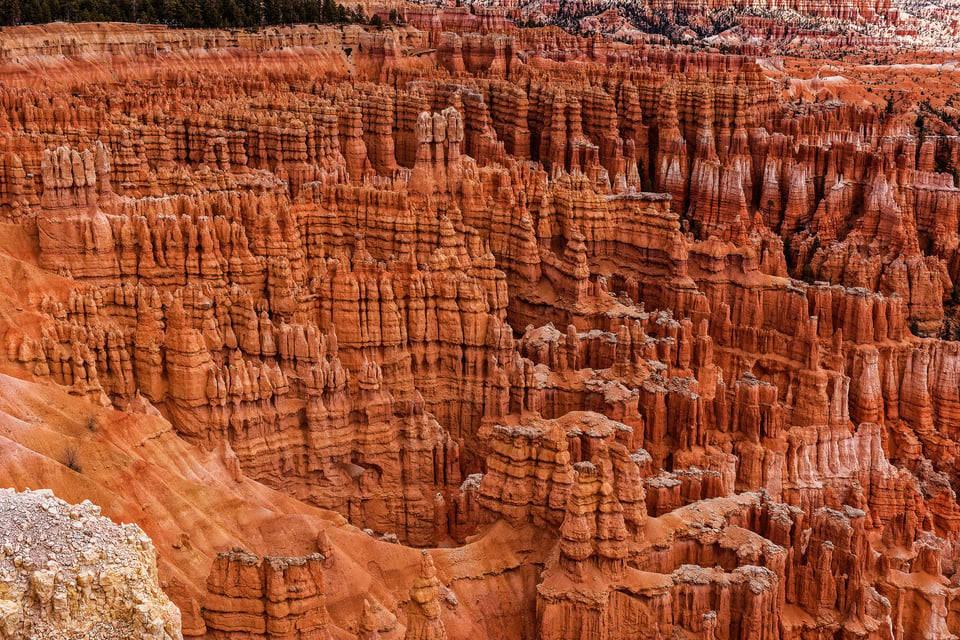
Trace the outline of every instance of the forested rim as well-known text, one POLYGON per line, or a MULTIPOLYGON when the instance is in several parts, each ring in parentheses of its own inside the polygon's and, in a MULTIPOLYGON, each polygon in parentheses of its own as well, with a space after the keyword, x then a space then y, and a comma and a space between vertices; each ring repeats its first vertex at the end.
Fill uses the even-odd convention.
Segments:
MULTIPOLYGON (((192 28, 241 28, 294 23, 370 23, 377 25, 384 21, 383 17, 374 15, 369 21, 360 5, 342 4, 332 0, 8 0, 0 0, 0 27, 61 21, 68 22, 134 22, 192 28)), ((396 21, 396 11, 391 11, 390 19, 396 21)))

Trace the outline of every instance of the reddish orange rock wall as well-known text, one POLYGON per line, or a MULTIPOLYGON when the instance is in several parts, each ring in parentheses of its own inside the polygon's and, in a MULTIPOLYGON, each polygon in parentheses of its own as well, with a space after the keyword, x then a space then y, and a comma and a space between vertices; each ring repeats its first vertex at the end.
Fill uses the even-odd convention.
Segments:
POLYGON ((0 212, 22 240, 14 273, 57 274, 58 288, 11 293, 0 322, 3 366, 97 404, 161 417, 195 455, 217 456, 231 482, 271 487, 292 504, 326 510, 406 560, 403 569, 373 556, 356 582, 325 559, 331 540, 319 541, 321 554, 225 551, 205 570, 207 599, 177 591, 191 634, 227 637, 591 638, 945 638, 960 632, 955 589, 960 508, 956 500, 960 405, 960 350, 949 334, 958 271, 956 190, 936 159, 958 157, 955 136, 923 135, 877 109, 781 104, 757 59, 508 28, 502 11, 407 8, 403 28, 296 27, 243 35, 129 27, 53 27, 45 44, 35 28, 8 32, 0 63, 0 212), (489 538, 502 548, 476 551, 489 538), (407 547, 436 547, 422 557, 407 547))

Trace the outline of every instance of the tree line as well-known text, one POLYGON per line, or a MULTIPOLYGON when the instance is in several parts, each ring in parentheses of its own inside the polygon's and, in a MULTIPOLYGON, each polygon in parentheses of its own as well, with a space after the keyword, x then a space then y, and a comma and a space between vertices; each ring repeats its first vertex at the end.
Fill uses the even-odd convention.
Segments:
MULTIPOLYGON (((367 23, 368 19, 359 5, 353 10, 331 0, 0 0, 0 26, 47 23, 56 21, 73 22, 135 22, 167 25, 173 27, 202 28, 241 28, 294 23, 367 23)), ((378 26, 382 21, 377 15, 370 22, 378 26)))

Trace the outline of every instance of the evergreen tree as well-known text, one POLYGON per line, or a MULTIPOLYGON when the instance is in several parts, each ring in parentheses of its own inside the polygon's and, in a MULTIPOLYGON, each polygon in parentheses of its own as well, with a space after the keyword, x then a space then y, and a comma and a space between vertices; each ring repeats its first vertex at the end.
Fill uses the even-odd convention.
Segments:
POLYGON ((332 0, 323 0, 321 14, 322 22, 328 23, 337 21, 338 13, 336 3, 332 0))
MULTIPOLYGON (((333 0, 0 0, 0 26, 15 26, 21 24, 40 24, 53 21, 82 22, 108 22, 115 21, 164 24, 173 27, 198 28, 242 28, 277 24, 367 22, 361 6, 352 11, 333 0)), ((391 15, 391 22, 397 18, 395 10, 391 15)))
POLYGON ((21 13, 20 0, 0 0, 0 23, 5 26, 12 26, 20 23, 21 19, 21 13))

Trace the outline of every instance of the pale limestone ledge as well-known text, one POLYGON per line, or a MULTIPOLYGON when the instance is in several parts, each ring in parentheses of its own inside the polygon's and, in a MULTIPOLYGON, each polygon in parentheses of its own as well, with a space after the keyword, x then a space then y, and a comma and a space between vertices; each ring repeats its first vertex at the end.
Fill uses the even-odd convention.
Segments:
POLYGON ((155 552, 152 542, 135 524, 119 525, 100 515, 100 508, 88 501, 76 506, 60 500, 49 490, 17 492, 0 488, 0 639, 44 638, 50 640, 84 637, 106 640, 182 640, 180 612, 159 588, 155 552))

